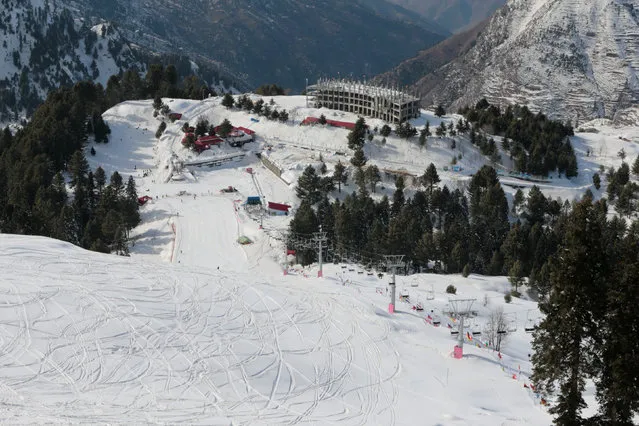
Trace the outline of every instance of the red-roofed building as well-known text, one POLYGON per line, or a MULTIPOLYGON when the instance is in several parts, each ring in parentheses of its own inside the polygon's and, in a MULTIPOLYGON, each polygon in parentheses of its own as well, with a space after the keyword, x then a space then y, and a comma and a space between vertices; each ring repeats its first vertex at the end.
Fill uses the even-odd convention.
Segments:
POLYGON ((248 135, 252 135, 251 136, 255 135, 255 131, 252 130, 244 127, 237 127, 237 130, 239 130, 248 135))
POLYGON ((196 146, 198 144, 205 145, 203 144, 210 145, 220 145, 223 141, 224 140, 219 137, 214 135, 212 136, 200 136, 196 142, 196 146))
MULTIPOLYGON (((247 128, 241 127, 233 127, 230 133, 225 138, 229 145, 233 147, 242 147, 246 143, 253 142, 255 138, 255 132, 247 128)), ((216 126, 214 129, 218 134, 221 126, 216 126)))
POLYGON ((285 204, 270 202, 269 200, 268 205, 268 210, 270 214, 275 215, 288 215, 291 206, 285 204))
MULTIPOLYGON (((325 124, 335 127, 344 128, 352 131, 355 127, 355 123, 339 121, 327 119, 325 124)), ((319 118, 309 116, 304 119, 301 124, 304 125, 310 125, 319 124, 320 120, 319 118)))

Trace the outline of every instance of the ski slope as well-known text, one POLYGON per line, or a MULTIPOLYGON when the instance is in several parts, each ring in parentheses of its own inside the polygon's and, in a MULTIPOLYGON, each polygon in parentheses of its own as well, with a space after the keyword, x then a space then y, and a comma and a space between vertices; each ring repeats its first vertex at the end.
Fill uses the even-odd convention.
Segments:
MULTIPOLYGON (((38 237, 0 235, 0 269, 7 271, 0 282, 0 372, 3 404, 0 415, 4 423, 102 423, 291 424, 548 424, 550 419, 524 385, 530 367, 518 352, 527 336, 521 330, 512 337, 513 355, 499 359, 494 352, 468 345, 466 359, 459 361, 450 356, 454 341, 446 327, 434 328, 405 303, 392 318, 384 311, 388 299, 375 290, 386 281, 329 266, 325 279, 309 279, 301 275, 275 276, 145 261, 88 252, 65 243, 38 237)), ((416 299, 435 283, 434 298, 425 305, 437 310, 446 303, 445 284, 458 278, 423 276, 400 278, 399 285, 409 287, 416 299)), ((491 295, 490 304, 504 304, 498 286, 478 276, 459 283, 461 294, 478 296, 485 290, 491 295)), ((531 306, 524 301, 509 307, 518 311, 531 306)))

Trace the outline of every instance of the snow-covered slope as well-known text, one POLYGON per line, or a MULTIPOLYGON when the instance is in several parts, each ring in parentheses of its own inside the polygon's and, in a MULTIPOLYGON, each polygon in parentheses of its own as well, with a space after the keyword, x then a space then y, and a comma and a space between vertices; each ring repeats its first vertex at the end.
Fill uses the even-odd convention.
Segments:
MULTIPOLYGON (((433 327, 404 303, 392 318, 384 311, 388 299, 375 288, 385 288, 386 280, 329 267, 326 279, 313 279, 298 275, 274 275, 257 270, 244 272, 210 269, 205 265, 187 266, 91 253, 58 241, 35 237, 0 235, 0 308, 0 372, 3 404, 0 414, 6 423, 85 423, 294 424, 473 424, 549 424, 550 418, 524 384, 529 383, 528 336, 522 329, 527 319, 537 316, 533 303, 523 301, 505 306, 518 329, 506 339, 503 358, 473 341, 466 345, 466 358, 457 361, 450 356, 454 342, 442 312, 448 308, 444 286, 454 281, 461 295, 477 297, 478 325, 492 308, 503 305, 506 278, 487 281, 478 276, 464 281, 458 277, 426 276, 399 278, 399 286, 443 318, 442 327, 433 327), (484 293, 489 303, 482 307, 484 293)), ((218 245, 229 249, 228 256, 241 249, 230 239, 187 240, 191 252, 205 252, 218 245)), ((233 225, 221 220, 220 227, 233 225)))
POLYGON ((639 11, 635 0, 509 0, 505 6, 498 10, 477 40, 475 46, 462 56, 418 82, 427 102, 442 102, 457 107, 474 103, 484 96, 492 103, 503 104, 516 103, 529 105, 533 110, 541 110, 551 117, 582 121, 589 118, 610 117, 639 99, 639 11))
POLYGON ((139 60, 115 27, 107 23, 90 27, 78 20, 59 2, 43 2, 39 0, 26 0, 20 1, 2 0, 2 11, 0 11, 0 34, 2 34, 2 47, 0 51, 0 102, 0 122, 31 111, 49 91, 62 85, 69 85, 81 80, 93 80, 105 86, 109 77, 133 66, 143 70, 144 66, 139 60))
MULTIPOLYGON (((216 167, 186 167, 180 181, 169 180, 173 157, 188 161, 194 155, 180 146, 182 120, 169 125, 160 140, 153 136, 159 121, 153 117, 152 101, 130 101, 115 106, 103 115, 112 130, 110 143, 95 145, 96 155, 87 157, 92 166, 135 176, 139 194, 154 198, 141 208, 143 222, 133 233, 130 259, 89 252, 58 241, 36 237, 0 235, 0 396, 0 417, 6 423, 71 423, 310 424, 483 425, 550 424, 551 418, 529 387, 531 338, 524 330, 540 320, 535 302, 520 298, 506 305, 503 295, 511 289, 506 277, 426 275, 398 276, 398 293, 408 293, 411 303, 398 302, 398 314, 388 315, 387 276, 369 275, 356 265, 324 265, 324 278, 317 279, 317 265, 283 272, 285 247, 278 238, 291 216, 264 216, 262 220, 240 206, 248 195, 263 195, 266 200, 296 204, 293 188, 262 165, 252 153, 272 145, 270 155, 293 179, 307 163, 317 163, 320 152, 329 165, 348 158, 334 153, 346 149, 346 131, 334 128, 298 126, 303 116, 321 114, 350 121, 354 114, 306 108, 304 97, 274 97, 275 107, 288 109, 295 123, 251 122, 252 114, 224 109, 218 97, 200 101, 163 100, 191 123, 203 116, 216 123, 225 118, 257 130, 258 140, 244 150, 226 147, 204 152, 201 157, 220 158, 233 152, 246 154, 243 159, 216 167), (457 326, 449 316, 451 296, 444 291, 450 283, 457 287, 457 298, 476 298, 468 331, 484 330, 483 334, 466 340, 463 360, 450 357, 455 341, 447 325, 457 326), (503 307, 509 330, 500 355, 484 345, 489 314, 503 307), (253 245, 241 246, 236 239, 243 235, 253 239, 253 245), (239 190, 228 195, 218 190, 232 185, 239 190), (428 315, 443 321, 440 327, 430 325, 428 315), (420 301, 425 311, 410 309, 420 301)), ((468 173, 485 162, 460 140, 456 153, 464 151, 461 174, 441 170, 452 154, 447 139, 430 138, 425 150, 391 135, 384 146, 377 142, 365 144, 371 162, 415 173, 433 160, 447 185, 463 185, 468 173)), ((617 151, 623 147, 631 158, 639 153, 633 141, 639 140, 637 127, 613 127, 608 121, 589 122, 573 141, 585 181, 600 164, 618 166, 617 151)), ((591 186, 585 182, 556 179, 541 186, 549 194, 572 198, 591 186)), ((439 120, 426 110, 417 125, 429 119, 434 128, 439 120)), ((595 399, 590 384, 585 398, 592 413, 595 399)))

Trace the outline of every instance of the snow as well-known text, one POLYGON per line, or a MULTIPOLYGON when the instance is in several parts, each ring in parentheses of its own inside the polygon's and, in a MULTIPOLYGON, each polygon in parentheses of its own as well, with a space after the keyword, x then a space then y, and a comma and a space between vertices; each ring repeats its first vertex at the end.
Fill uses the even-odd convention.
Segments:
MULTIPOLYGON (((311 279, 298 275, 240 272, 224 265, 219 270, 209 267, 217 263, 187 266, 188 254, 183 265, 97 254, 56 241, 37 237, 1 235, 0 240, 0 266, 6 272, 0 288, 2 293, 0 337, 3 347, 0 365, 4 403, 2 417, 9 422, 128 422, 222 424, 320 423, 325 424, 406 424, 423 422, 424 417, 439 424, 549 423, 549 418, 523 386, 530 368, 526 360, 523 330, 519 330, 512 339, 514 356, 504 355, 503 369, 495 352, 466 345, 466 359, 458 361, 449 356, 454 343, 446 327, 433 328, 404 304, 393 318, 385 313, 386 296, 375 292, 386 280, 346 272, 349 285, 342 286, 338 266, 326 267, 326 279, 311 279), (521 363, 522 376, 514 381, 509 369, 518 370, 521 363)), ((439 310, 447 301, 443 288, 450 281, 456 282, 463 296, 480 295, 484 278, 422 276, 399 279, 399 286, 418 283, 418 288, 410 287, 411 296, 420 297, 430 282, 435 286, 435 300, 424 305, 439 310)), ((224 238, 204 240, 184 231, 180 245, 205 253, 218 245, 227 250, 226 259, 237 254, 238 247, 224 238)), ((504 304, 500 293, 491 291, 491 305, 504 304)), ((523 301, 508 307, 517 310, 533 305, 523 301)))
MULTIPOLYGON (((397 302, 397 314, 388 315, 387 276, 370 275, 355 265, 324 265, 324 278, 316 278, 319 266, 297 267, 284 276, 285 248, 281 240, 291 217, 260 215, 241 206, 248 196, 259 195, 264 200, 299 206, 293 187, 260 164, 255 154, 272 145, 270 157, 294 180, 307 164, 319 164, 320 151, 330 168, 339 160, 347 164, 346 130, 298 125, 305 116, 321 114, 354 122, 355 115, 305 107, 305 97, 274 97, 278 109, 286 108, 295 122, 289 124, 276 123, 222 107, 219 98, 196 101, 164 99, 173 111, 184 113, 184 119, 170 124, 160 140, 153 136, 160 121, 152 116, 152 101, 130 101, 118 105, 103 114, 112 131, 109 144, 93 144, 97 155, 88 155, 89 165, 135 178, 139 194, 154 198, 141 208, 142 224, 132 231, 131 258, 89 252, 59 241, 37 237, 0 235, 0 355, 1 417, 8 423, 83 423, 298 424, 438 424, 445 425, 550 424, 551 417, 529 389, 531 336, 523 330, 541 318, 535 303, 525 297, 506 304, 503 296, 511 289, 506 277, 494 277, 423 274, 397 278, 397 293, 408 292, 411 303, 397 302), (500 354, 482 345, 482 336, 465 343, 463 360, 451 358, 456 341, 447 325, 457 327, 448 314, 453 298, 476 298, 469 330, 483 328, 491 311, 502 307, 511 327, 500 354), (194 124, 201 115, 217 125, 225 118, 256 131, 257 141, 241 149, 222 146, 197 156, 180 146, 184 120, 194 124), (245 158, 216 167, 185 167, 181 182, 170 179, 177 163, 198 158, 219 158, 243 151, 245 158), (442 319, 440 328, 426 322, 428 314, 442 319), (236 241, 242 235, 254 242, 243 247, 236 241), (458 289, 455 296, 445 293, 451 283, 458 289), (425 306, 421 313, 410 308, 419 301, 425 306), (220 193, 231 184, 238 192, 220 193)), ((419 174, 433 160, 445 184, 463 185, 486 160, 462 139, 458 140, 456 153, 464 149, 462 174, 442 171, 452 155, 447 139, 430 138, 425 150, 391 135, 385 144, 366 144, 371 163, 419 174)), ((631 159, 639 153, 634 142, 639 136, 635 127, 614 128, 608 121, 582 125, 599 133, 580 132, 573 140, 580 162, 580 176, 573 181, 557 178, 541 186, 544 192, 570 199, 582 193, 597 165, 618 166, 616 152, 623 146, 631 159)), ((414 124, 420 126, 429 120, 433 130, 441 120, 426 111, 414 124)), ((390 191, 391 181, 386 177, 379 194, 390 191)), ((382 123, 367 119, 372 128, 382 123)), ((589 387, 588 403, 595 401, 589 387)), ((446 115, 444 123, 458 118, 446 115)))

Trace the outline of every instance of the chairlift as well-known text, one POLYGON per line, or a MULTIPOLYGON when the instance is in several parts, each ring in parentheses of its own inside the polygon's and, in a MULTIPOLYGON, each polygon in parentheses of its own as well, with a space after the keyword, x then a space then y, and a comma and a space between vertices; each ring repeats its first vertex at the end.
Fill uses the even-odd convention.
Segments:
POLYGON ((441 318, 440 316, 436 314, 432 314, 432 324, 437 327, 441 324, 441 318))
POLYGON ((424 310, 423 305, 421 301, 418 301, 413 307, 414 310, 417 311, 422 311, 424 310))
POLYGON ((535 318, 530 318, 530 313, 534 310, 531 310, 527 311, 527 317, 526 322, 524 328, 525 332, 530 333, 534 332, 537 327, 537 319, 535 318))
POLYGON ((477 323, 478 322, 474 322, 471 328, 471 332, 472 336, 481 336, 482 332, 481 333, 481 329, 477 323))
POLYGON ((531 320, 527 320, 526 324, 524 328, 525 332, 530 333, 534 332, 537 327, 537 326, 535 322, 531 320))

